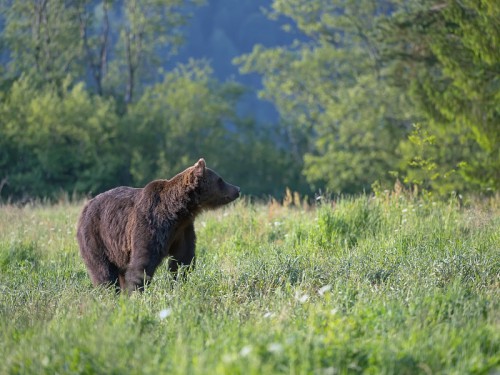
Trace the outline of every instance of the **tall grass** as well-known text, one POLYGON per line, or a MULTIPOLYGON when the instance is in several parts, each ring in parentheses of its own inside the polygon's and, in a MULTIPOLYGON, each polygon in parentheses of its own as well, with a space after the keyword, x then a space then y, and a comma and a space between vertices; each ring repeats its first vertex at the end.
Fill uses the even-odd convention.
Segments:
POLYGON ((198 242, 196 268, 176 281, 162 266, 144 293, 129 297, 117 296, 110 290, 92 288, 75 242, 75 225, 81 205, 0 206, 0 374, 251 374, 274 373, 309 374, 366 373, 398 374, 465 373, 493 374, 500 372, 500 202, 494 199, 461 209, 454 201, 437 203, 399 197, 363 197, 329 202, 307 209, 241 202, 222 210, 204 213, 196 222, 198 242))

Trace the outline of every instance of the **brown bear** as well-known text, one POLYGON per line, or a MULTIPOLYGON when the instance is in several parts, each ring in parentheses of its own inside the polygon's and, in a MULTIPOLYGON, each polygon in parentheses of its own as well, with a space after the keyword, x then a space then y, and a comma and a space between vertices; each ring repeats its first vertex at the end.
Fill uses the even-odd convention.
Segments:
POLYGON ((240 188, 226 182, 214 171, 206 167, 204 159, 200 159, 197 163, 169 180, 156 180, 149 183, 143 188, 118 187, 98 195, 87 203, 80 216, 77 229, 77 237, 81 255, 86 265, 90 277, 94 285, 114 285, 118 289, 131 291, 141 288, 152 278, 155 271, 165 257, 170 257, 169 266, 170 271, 176 271, 180 265, 190 265, 194 260, 196 238, 194 228, 195 216, 205 209, 213 209, 231 202, 240 196, 240 188))

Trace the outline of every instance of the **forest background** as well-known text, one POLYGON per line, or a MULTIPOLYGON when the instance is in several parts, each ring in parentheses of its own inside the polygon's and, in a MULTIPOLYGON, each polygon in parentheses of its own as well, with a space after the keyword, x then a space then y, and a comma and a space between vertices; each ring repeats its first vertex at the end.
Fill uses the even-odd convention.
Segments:
POLYGON ((241 185, 245 193, 259 196, 283 194, 286 187, 307 195, 320 191, 351 194, 387 188, 398 181, 415 190, 435 195, 460 194, 490 194, 500 187, 500 2, 491 0, 354 1, 310 0, 143 0, 33 0, 1 0, 0 7, 0 200, 21 200, 44 197, 93 195, 117 185, 140 186, 155 178, 169 178, 202 157, 227 180, 241 185))

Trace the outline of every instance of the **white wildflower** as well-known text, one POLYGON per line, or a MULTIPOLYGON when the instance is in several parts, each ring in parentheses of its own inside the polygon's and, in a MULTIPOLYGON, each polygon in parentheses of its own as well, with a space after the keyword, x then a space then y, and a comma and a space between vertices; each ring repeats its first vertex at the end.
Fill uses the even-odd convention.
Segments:
POLYGON ((279 343, 270 343, 267 348, 269 352, 276 353, 281 353, 283 350, 283 346, 279 343))
POLYGON ((252 351, 252 346, 248 345, 246 346, 244 346, 240 351, 239 355, 242 357, 247 357, 252 351))
POLYGON ((318 370, 317 373, 323 375, 334 375, 338 373, 338 370, 334 367, 326 367, 328 368, 323 368, 318 370))
POLYGON ((322 287, 318 290, 319 295, 322 296, 326 293, 332 289, 332 285, 328 284, 329 285, 326 285, 322 287))
POLYGON ((172 310, 171 308, 168 308, 161 310, 158 315, 161 321, 162 320, 166 318, 172 314, 172 310))
POLYGON ((294 337, 288 337, 285 342, 290 345, 294 344, 296 340, 295 339, 294 337))
POLYGON ((309 295, 307 294, 300 294, 298 291, 295 295, 296 300, 301 303, 304 303, 308 301, 309 297, 309 295))

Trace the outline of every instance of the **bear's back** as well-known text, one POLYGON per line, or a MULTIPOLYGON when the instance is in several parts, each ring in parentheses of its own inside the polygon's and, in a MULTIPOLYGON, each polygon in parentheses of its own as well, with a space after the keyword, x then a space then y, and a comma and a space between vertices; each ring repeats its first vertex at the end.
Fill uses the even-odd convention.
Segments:
POLYGON ((141 193, 142 188, 121 187, 117 187, 96 196, 88 202, 82 213, 79 224, 79 234, 86 237, 91 236, 93 237, 104 246, 104 250, 110 259, 114 259, 117 263, 123 263, 122 252, 128 252, 130 246, 127 234, 127 228, 136 208, 136 203, 141 193))
POLYGON ((142 189, 140 188, 134 188, 122 186, 107 191, 98 195, 89 201, 86 206, 87 214, 89 214, 93 217, 97 216, 103 221, 112 221, 118 214, 128 212, 133 208, 142 189))

